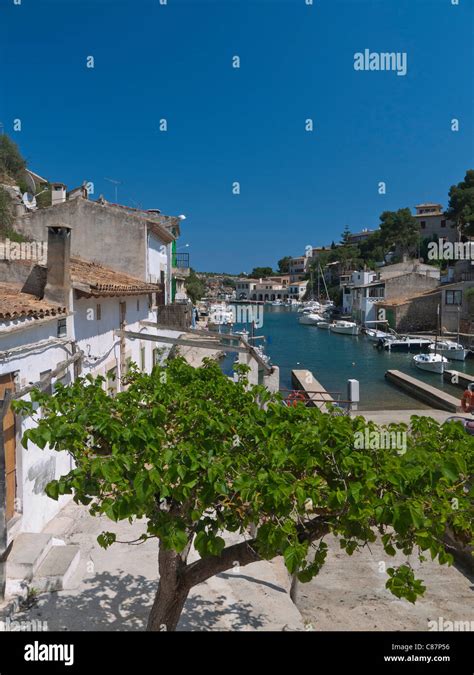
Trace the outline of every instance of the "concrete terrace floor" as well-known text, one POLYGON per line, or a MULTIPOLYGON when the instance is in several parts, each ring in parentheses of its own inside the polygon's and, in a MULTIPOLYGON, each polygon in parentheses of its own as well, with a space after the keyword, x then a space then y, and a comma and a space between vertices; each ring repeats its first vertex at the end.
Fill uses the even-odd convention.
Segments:
POLYGON ((449 620, 474 621, 474 578, 454 566, 448 567, 429 561, 420 564, 415 555, 409 559, 416 572, 416 576, 424 581, 426 588, 425 595, 414 604, 395 598, 385 587, 387 576, 385 568, 405 562, 405 556, 399 554, 394 558, 387 556, 379 543, 372 544, 361 551, 349 556, 342 550, 334 537, 326 537, 329 548, 327 562, 317 577, 307 584, 299 584, 296 603, 306 623, 317 631, 381 631, 385 630, 404 631, 429 631, 429 621, 438 621, 439 616, 449 620))
MULTIPOLYGON (((96 518, 90 516, 86 508, 69 503, 45 530, 68 542, 81 546, 81 560, 75 576, 75 587, 71 590, 40 594, 36 604, 28 610, 17 613, 12 618, 19 621, 31 620, 46 621, 48 631, 145 631, 149 611, 158 584, 158 544, 155 539, 139 545, 117 543, 105 551, 98 544, 96 538, 103 530, 116 532, 121 543, 135 539, 145 530, 143 523, 113 522, 106 517, 96 518)), ((271 563, 260 562, 221 574, 194 588, 187 601, 178 629, 182 631, 212 631, 305 630, 300 613, 289 597, 289 578, 280 561, 271 563)))

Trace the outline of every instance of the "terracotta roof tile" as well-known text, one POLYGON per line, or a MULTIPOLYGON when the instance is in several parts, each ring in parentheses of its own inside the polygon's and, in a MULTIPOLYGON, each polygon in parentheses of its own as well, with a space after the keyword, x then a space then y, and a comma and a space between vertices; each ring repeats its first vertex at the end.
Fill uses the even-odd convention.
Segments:
POLYGON ((108 295, 124 295, 150 293, 163 290, 161 285, 148 283, 134 277, 101 265, 100 264, 76 258, 71 258, 71 277, 73 287, 80 291, 93 295, 101 296, 108 295))
POLYGON ((2 283, 0 285, 0 320, 7 321, 29 317, 38 319, 50 316, 66 315, 66 307, 57 307, 48 302, 38 299, 33 295, 21 292, 21 285, 2 283))

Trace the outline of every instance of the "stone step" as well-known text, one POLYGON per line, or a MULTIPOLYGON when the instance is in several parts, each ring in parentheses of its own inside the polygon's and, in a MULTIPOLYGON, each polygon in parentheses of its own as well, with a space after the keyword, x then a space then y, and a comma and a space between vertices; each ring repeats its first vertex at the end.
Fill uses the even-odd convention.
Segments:
POLYGON ((32 578, 34 574, 45 558, 53 545, 53 538, 52 534, 37 533, 20 533, 15 539, 7 559, 7 577, 13 579, 28 580, 32 578))
POLYGON ((48 592, 53 591, 66 590, 71 588, 71 579, 78 566, 80 558, 80 547, 73 545, 63 545, 61 546, 53 546, 37 570, 32 580, 31 586, 40 592, 48 592))

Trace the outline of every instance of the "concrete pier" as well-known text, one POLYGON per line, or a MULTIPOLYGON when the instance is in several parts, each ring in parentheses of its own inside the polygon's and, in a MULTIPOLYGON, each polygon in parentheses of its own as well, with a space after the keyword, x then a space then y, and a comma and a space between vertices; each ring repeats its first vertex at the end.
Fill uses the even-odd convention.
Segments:
POLYGON ((308 401, 307 405, 311 407, 317 407, 323 411, 327 410, 328 404, 334 405, 337 403, 313 375, 311 371, 304 369, 297 369, 292 371, 292 382, 295 389, 302 391, 305 395, 308 401))
POLYGON ((405 391, 413 397, 426 403, 432 407, 437 409, 455 413, 462 411, 460 400, 441 390, 398 370, 388 370, 384 376, 387 380, 405 391))
POLYGON ((474 383, 474 376, 455 370, 445 370, 443 376, 444 380, 448 382, 454 386, 457 386, 463 389, 466 389, 467 385, 474 383))

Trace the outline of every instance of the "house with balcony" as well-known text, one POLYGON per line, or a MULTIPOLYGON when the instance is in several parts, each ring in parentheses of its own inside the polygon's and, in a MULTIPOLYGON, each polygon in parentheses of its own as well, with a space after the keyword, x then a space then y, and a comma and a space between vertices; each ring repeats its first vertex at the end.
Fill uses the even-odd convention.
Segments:
MULTIPOLYGON (((0 260, 0 405, 5 413, 2 428, 6 470, 0 476, 4 501, 0 508, 0 540, 12 546, 13 555, 17 556, 16 543, 25 532, 31 545, 41 545, 45 538, 42 529, 59 511, 70 497, 62 497, 56 502, 45 495, 45 485, 72 469, 71 460, 67 453, 57 453, 47 447, 42 449, 29 442, 27 450, 21 444, 23 433, 34 423, 30 417, 12 413, 9 397, 27 400, 32 384, 52 393, 59 383, 66 385, 83 375, 103 376, 105 388, 113 394, 121 389, 123 377, 132 361, 144 372, 150 372, 153 366, 168 353, 171 345, 161 339, 180 337, 181 332, 158 329, 155 297, 163 292, 162 286, 91 260, 71 255, 72 231, 70 227, 59 224, 47 230, 48 252, 46 265, 24 260, 0 260)), ((18 575, 18 565, 13 572, 7 557, 7 590, 14 591, 30 580, 18 575)), ((52 551, 42 551, 47 557, 57 555, 53 545, 52 551)), ((71 566, 78 552, 71 550, 71 566)), ((60 555, 70 554, 64 549, 60 555)))
POLYGON ((303 280, 307 272, 310 260, 310 257, 304 256, 297 257, 291 258, 289 265, 289 269, 290 281, 291 283, 303 280))
MULTIPOLYGON (((399 304, 404 300, 433 291, 439 287, 440 269, 432 266, 423 265, 415 261, 406 261, 403 263, 386 266, 376 273, 372 272, 355 272, 364 283, 354 283, 350 288, 351 299, 346 301, 346 306, 351 308, 352 317, 362 325, 370 325, 376 321, 383 320, 386 316, 389 302, 393 302, 399 304), (378 311, 383 308, 383 312, 378 311)), ((394 329, 401 328, 395 315, 391 323, 394 329)))

